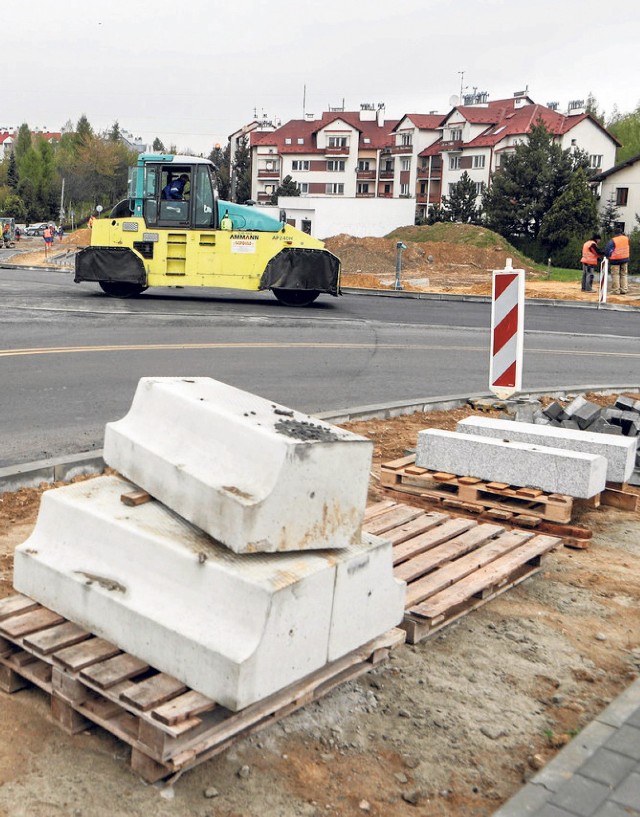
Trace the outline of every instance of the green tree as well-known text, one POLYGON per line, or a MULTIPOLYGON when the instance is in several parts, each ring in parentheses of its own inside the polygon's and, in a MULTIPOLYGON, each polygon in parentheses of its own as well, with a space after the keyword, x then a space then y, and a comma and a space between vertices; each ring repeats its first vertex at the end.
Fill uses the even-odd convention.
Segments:
POLYGON ((441 203, 437 202, 429 206, 428 210, 426 222, 429 226, 439 222, 444 222, 449 220, 449 214, 443 207, 441 203))
POLYGON ((238 142, 233 159, 233 163, 231 185, 231 193, 234 201, 243 203, 251 198, 251 157, 248 142, 248 138, 245 134, 238 142))
POLYGON ((509 239, 537 239, 544 217, 557 197, 567 185, 572 173, 572 162, 569 150, 564 150, 557 144, 543 123, 539 121, 531 130, 527 142, 517 145, 513 153, 504 157, 499 171, 494 177, 491 185, 483 197, 483 207, 487 226, 509 239))
POLYGON ((211 162, 215 165, 219 196, 224 200, 229 200, 230 196, 230 146, 228 142, 224 149, 218 144, 214 145, 208 157, 211 162))
POLYGON ((108 138, 110 142, 118 143, 121 138, 121 131, 118 120, 115 120, 109 132, 108 138))
POLYGON ((19 177, 16 158, 14 153, 11 153, 8 161, 7 172, 7 185, 11 190, 16 191, 18 187, 19 177))
POLYGON ((75 131, 75 140, 77 145, 80 145, 90 140, 94 136, 92 127, 89 122, 85 114, 82 114, 78 120, 75 131))
POLYGON ((20 197, 5 188, 6 194, 4 196, 0 190, 0 215, 13 218, 18 222, 25 221, 27 216, 27 210, 24 203, 20 197))
POLYGON ((32 145, 32 137, 30 129, 27 123, 23 123, 19 128, 14 147, 14 153, 17 163, 25 155, 32 145))
POLYGON ((281 183, 274 192, 271 197, 271 204, 277 204, 279 196, 300 196, 300 188, 290 174, 284 177, 281 183))
POLYGON ((162 141, 158 136, 153 140, 152 149, 154 153, 165 153, 166 151, 165 147, 162 141))
POLYGON ((564 191, 557 197, 544 217, 540 228, 539 237, 547 249, 552 252, 561 249, 567 245, 572 238, 586 238, 596 230, 598 222, 596 202, 588 183, 585 170, 581 168, 572 174, 564 191))
POLYGON ((630 113, 622 115, 615 121, 610 122, 608 129, 623 145, 616 151, 616 162, 619 163, 639 154, 640 154, 640 105, 638 105, 634 111, 630 113))
POLYGON ((600 215, 600 226, 603 236, 607 238, 611 237, 613 235, 614 225, 619 219, 619 210, 615 200, 615 194, 611 192, 600 215))
POLYGON ((605 115, 604 111, 600 111, 598 106, 598 102, 596 98, 590 91, 587 98, 586 107, 586 112, 592 115, 601 125, 605 126, 605 115))
POLYGON ((476 203, 477 199, 476 185, 465 170, 457 183, 453 184, 448 197, 443 197, 443 207, 448 216, 447 220, 453 222, 477 224, 480 219, 480 210, 476 203))

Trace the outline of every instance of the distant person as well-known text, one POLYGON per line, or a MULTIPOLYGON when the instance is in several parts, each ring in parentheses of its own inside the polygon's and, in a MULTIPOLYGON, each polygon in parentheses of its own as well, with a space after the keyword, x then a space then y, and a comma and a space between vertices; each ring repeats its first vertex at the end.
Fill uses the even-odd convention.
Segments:
POLYGON ((584 292, 593 292, 593 281, 600 259, 604 256, 604 252, 597 246, 602 236, 596 233, 588 240, 583 244, 581 261, 582 267, 582 281, 581 290, 584 292))
POLYGON ((61 224, 58 229, 57 234, 58 234, 59 242, 62 243, 64 234, 64 230, 62 224, 61 224))
POLYGON ((611 294, 617 294, 626 295, 628 292, 628 266, 630 255, 630 243, 628 238, 621 227, 617 227, 614 232, 614 236, 607 244, 605 248, 605 254, 609 261, 611 277, 611 294))
POLYGON ((223 230, 229 230, 229 231, 233 230, 233 224, 227 209, 220 223, 220 228, 223 230))
POLYGON ((43 231, 43 236, 45 244, 45 258, 48 254, 48 252, 51 248, 53 241, 53 229, 48 224, 43 231))
POLYGON ((162 198, 168 200, 180 201, 183 200, 184 194, 184 189, 189 179, 188 174, 181 174, 178 178, 174 179, 165 186, 162 191, 162 198))
POLYGON ((16 227, 15 232, 16 241, 19 242, 21 237, 22 233, 21 229, 18 227, 16 227))
POLYGON ((95 221, 95 216, 91 215, 88 220, 88 226, 90 230, 92 228, 95 221))
POLYGON ((5 222, 3 227, 2 238, 4 244, 9 245, 11 238, 11 234, 9 222, 5 222))

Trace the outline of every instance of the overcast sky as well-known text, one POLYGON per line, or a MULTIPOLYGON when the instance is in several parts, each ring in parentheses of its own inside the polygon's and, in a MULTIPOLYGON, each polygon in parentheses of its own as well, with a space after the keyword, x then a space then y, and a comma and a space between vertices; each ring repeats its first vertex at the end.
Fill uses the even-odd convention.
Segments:
POLYGON ((640 104, 640 0, 621 0, 611 4, 587 0, 374 0, 358 4, 342 0, 158 0, 151 2, 136 0, 63 0, 59 3, 30 0, 4 15, 1 57, 5 81, 0 101, 0 126, 19 126, 22 122, 56 131, 85 112, 94 129, 108 128, 117 118, 122 128, 151 142, 158 135, 165 143, 207 154, 215 142, 224 144, 232 132, 261 114, 284 121, 344 104, 347 110, 357 110, 361 103, 385 103, 388 118, 398 118, 405 113, 447 112, 450 98, 464 87, 488 92, 490 100, 504 98, 526 89, 535 102, 559 101, 563 110, 569 100, 585 98, 591 92, 608 115, 615 104, 624 113, 640 104))

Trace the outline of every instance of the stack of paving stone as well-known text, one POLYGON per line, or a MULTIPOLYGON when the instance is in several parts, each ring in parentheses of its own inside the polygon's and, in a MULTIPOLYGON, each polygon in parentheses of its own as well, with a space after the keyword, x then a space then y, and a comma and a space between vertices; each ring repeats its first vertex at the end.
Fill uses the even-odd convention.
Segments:
MULTIPOLYGON (((532 421, 537 424, 576 430, 587 430, 591 432, 631 437, 640 437, 640 401, 626 396, 618 397, 613 407, 603 408, 579 395, 566 407, 555 401, 546 407, 535 410, 532 415, 532 421)), ((640 451, 636 451, 636 471, 640 470, 640 451)))
POLYGON ((34 533, 15 553, 14 588, 61 615, 235 712, 284 688, 383 635, 403 620, 405 584, 393 577, 391 542, 362 532, 373 446, 367 439, 209 378, 142 378, 127 417, 106 427, 104 461, 123 476, 107 476, 45 492, 34 533), (131 506, 125 500, 137 488, 150 493, 152 500, 131 506))

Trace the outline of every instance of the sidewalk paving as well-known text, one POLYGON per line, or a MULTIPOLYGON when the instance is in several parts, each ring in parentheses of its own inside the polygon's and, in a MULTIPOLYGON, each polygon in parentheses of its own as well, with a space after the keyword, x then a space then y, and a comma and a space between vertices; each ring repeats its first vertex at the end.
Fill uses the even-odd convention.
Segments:
POLYGON ((640 678, 620 695, 592 722, 511 799, 494 813, 493 817, 640 817, 640 678))

